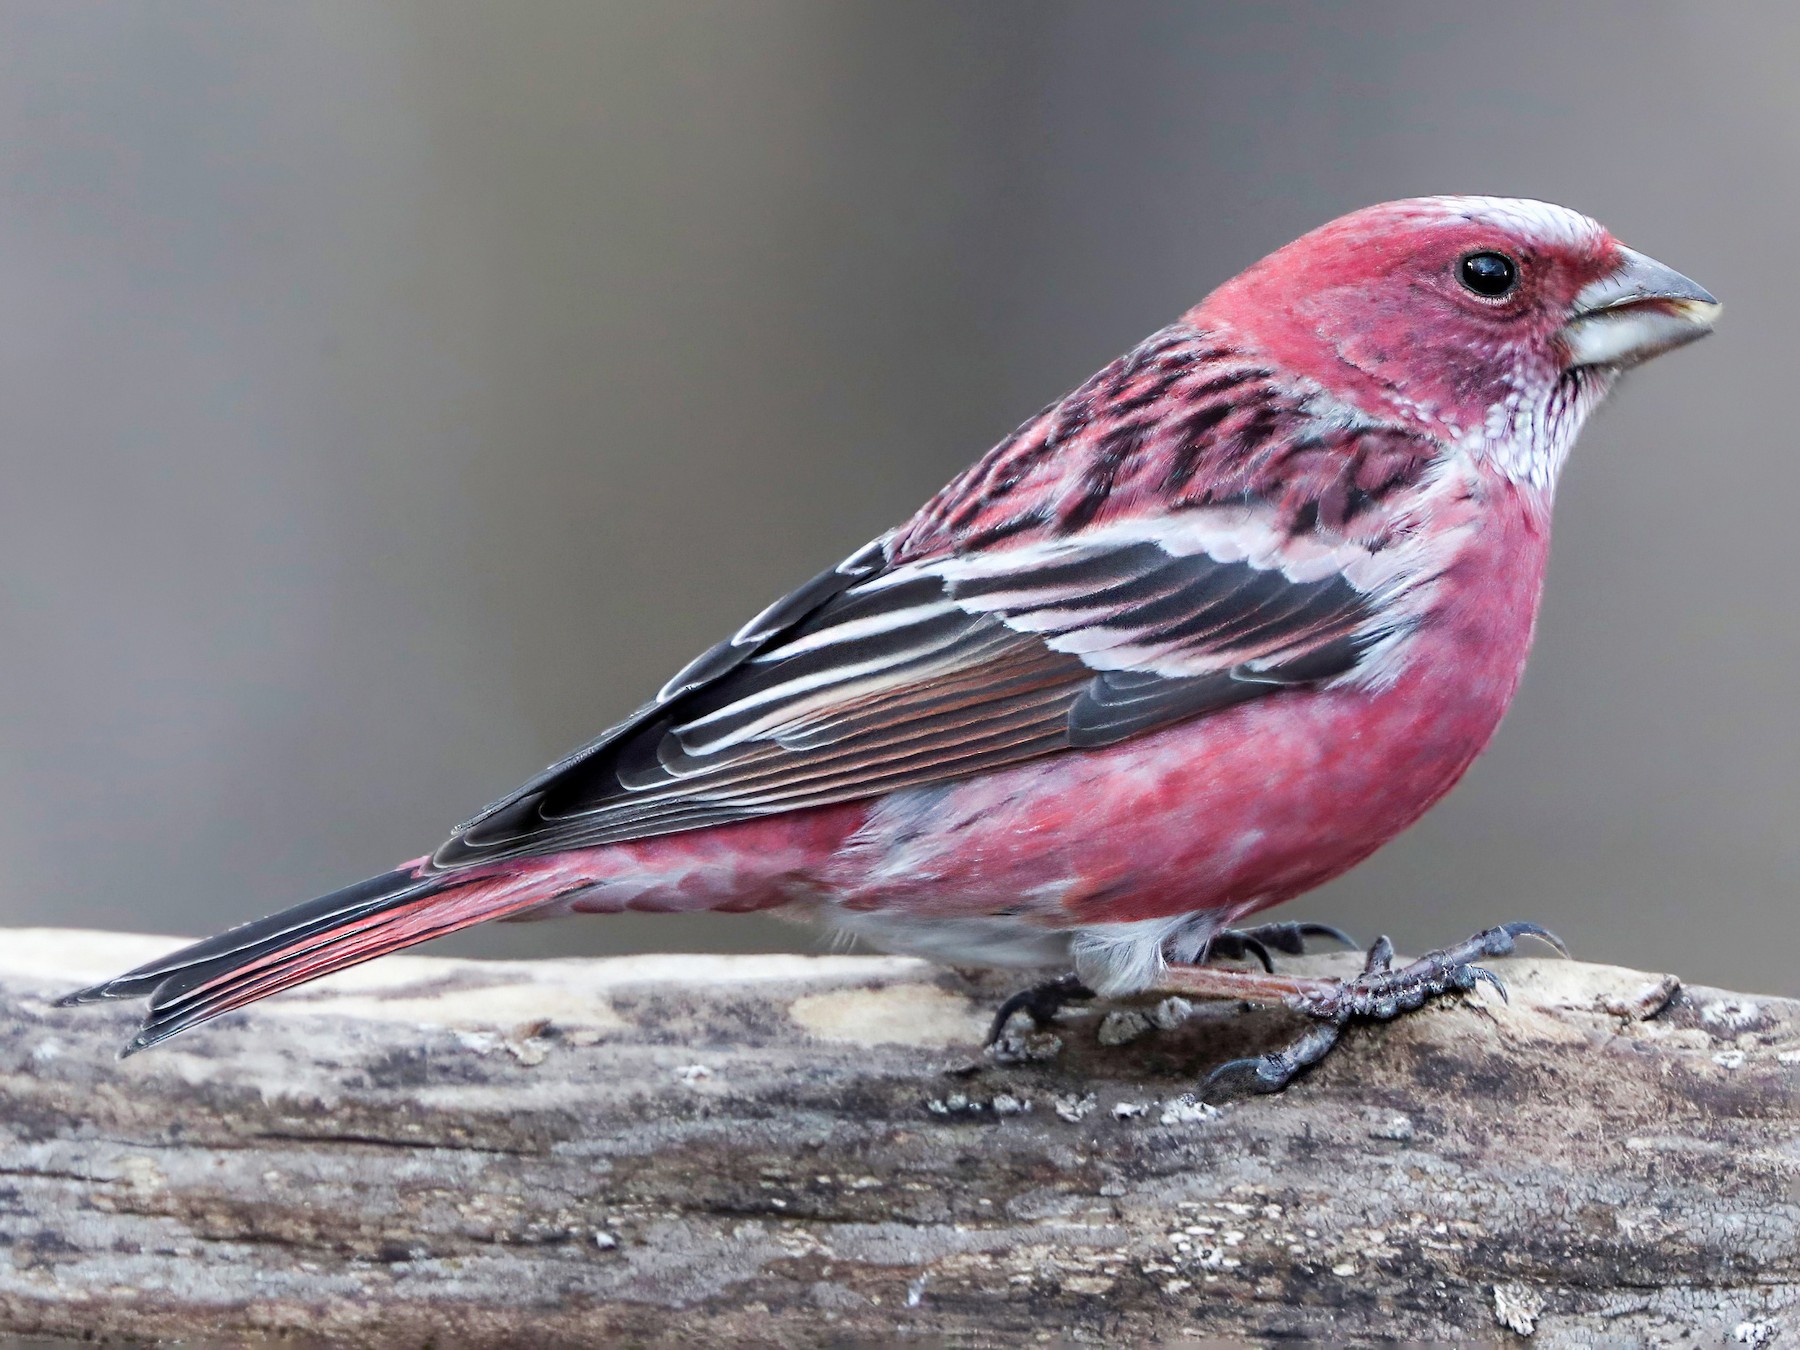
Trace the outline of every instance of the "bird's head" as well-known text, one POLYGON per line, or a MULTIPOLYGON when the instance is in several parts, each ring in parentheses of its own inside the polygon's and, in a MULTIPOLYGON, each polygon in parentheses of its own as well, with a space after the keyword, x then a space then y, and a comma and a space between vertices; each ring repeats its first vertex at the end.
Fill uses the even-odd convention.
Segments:
POLYGON ((1531 200, 1436 196, 1381 204, 1332 221, 1264 259, 1209 296, 1193 317, 1203 327, 1231 332, 1243 345, 1316 382, 1351 415, 1409 422, 1490 463, 1515 479, 1549 489, 1581 423, 1622 370, 1709 333, 1721 307, 1702 287, 1673 270, 1621 244, 1598 223, 1572 210, 1531 200))

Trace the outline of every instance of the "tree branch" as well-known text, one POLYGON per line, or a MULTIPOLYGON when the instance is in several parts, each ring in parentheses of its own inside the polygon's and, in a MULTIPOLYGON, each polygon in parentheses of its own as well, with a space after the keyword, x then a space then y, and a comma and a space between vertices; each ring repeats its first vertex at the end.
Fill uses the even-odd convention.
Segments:
MULTIPOLYGON (((935 1336, 977 1346, 1040 1339, 1307 1338, 1339 1343, 1505 1339, 1533 1327, 1540 1343, 1800 1338, 1800 1004, 1677 987, 1655 975, 1556 961, 1501 961, 1513 1004, 1484 995, 1347 1035, 1340 1050, 1287 1094, 1207 1111, 1182 1098, 1212 1064, 1275 1045, 1295 1028, 1291 1014, 1213 1006, 1137 1019, 1076 1011, 1012 1065, 977 1054, 986 1016, 1011 983, 888 958, 677 957, 513 964, 396 957, 254 1008, 120 1064, 135 1008, 51 1008, 54 996, 165 949, 160 939, 64 931, 0 934, 0 1333, 227 1338, 286 1331, 370 1344, 835 1343, 935 1336)), ((1314 958, 1287 968, 1344 969, 1314 958)))

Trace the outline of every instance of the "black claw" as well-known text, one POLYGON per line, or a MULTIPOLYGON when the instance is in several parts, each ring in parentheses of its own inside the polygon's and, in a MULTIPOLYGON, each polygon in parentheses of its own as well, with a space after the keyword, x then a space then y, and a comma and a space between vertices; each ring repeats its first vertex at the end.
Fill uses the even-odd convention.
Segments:
POLYGON ((1253 955, 1264 967, 1265 971, 1272 970, 1267 947, 1247 931, 1233 930, 1221 930, 1210 938, 1201 957, 1202 962, 1217 959, 1239 959, 1253 955))
POLYGON ((1254 958, 1261 964, 1266 972, 1272 972, 1273 968, 1268 945, 1280 946, 1279 942, 1267 945, 1263 939, 1267 936, 1262 929, 1226 930, 1213 934, 1208 940, 1201 960, 1254 958))
POLYGON ((1390 969, 1396 952, 1390 937, 1384 934, 1377 938, 1376 942, 1368 949, 1364 969, 1365 974, 1387 973, 1390 969))
POLYGON ((1506 985, 1500 977, 1484 967, 1476 966, 1469 966, 1464 968, 1468 982, 1468 988, 1473 989, 1476 982, 1486 982, 1492 986, 1506 1004, 1510 1004, 1510 996, 1506 985))
POLYGON ((1340 944, 1347 949, 1358 949, 1361 945, 1353 937, 1343 930, 1332 925, 1308 922, 1295 925, 1300 931, 1302 939, 1316 937, 1328 938, 1340 944))
POLYGON ((1325 1057, 1336 1043, 1341 1033, 1341 1024, 1325 1022, 1308 1029, 1282 1050, 1255 1057, 1230 1061, 1218 1067, 1206 1079, 1202 1090, 1203 1100, 1223 1100, 1234 1095, 1279 1093, 1301 1072, 1325 1057))
POLYGON ((1206 949, 1206 956, 1233 959, 1251 956, 1258 960, 1266 972, 1273 972, 1270 949, 1289 955, 1305 955, 1309 938, 1328 938, 1351 948, 1360 945, 1342 930, 1330 925, 1306 922, 1284 922, 1264 924, 1244 929, 1225 929, 1213 935, 1206 949))
POLYGON ((1571 958, 1570 950, 1564 941, 1554 933, 1537 924, 1528 922, 1517 922, 1502 926, 1502 930, 1511 938, 1515 939, 1526 936, 1536 938, 1552 948, 1565 958, 1571 958))
POLYGON ((1021 1010, 1030 1016, 1035 1026, 1041 1029, 1049 1025, 1068 1002, 1082 1001, 1094 998, 1096 994, 1071 973, 1010 996, 998 1009, 984 1044, 991 1047, 999 1041, 1012 1017, 1021 1010))
POLYGON ((1233 1060, 1219 1066, 1209 1074, 1202 1085, 1200 1095, 1202 1102, 1215 1103, 1238 1096, 1279 1092, 1291 1082, 1294 1072, 1280 1052, 1233 1060))
POLYGON ((1245 942, 1252 942, 1291 955, 1304 954, 1304 939, 1297 925, 1289 923, 1270 923, 1243 929, 1224 930, 1222 936, 1245 942))

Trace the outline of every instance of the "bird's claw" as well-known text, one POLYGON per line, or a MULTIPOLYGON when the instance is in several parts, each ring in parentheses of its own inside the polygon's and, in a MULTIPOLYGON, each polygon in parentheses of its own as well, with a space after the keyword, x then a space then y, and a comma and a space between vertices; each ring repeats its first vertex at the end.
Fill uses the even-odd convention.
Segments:
POLYGON ((1096 994, 1070 973, 1014 994, 1005 1000, 997 1011, 984 1044, 990 1048, 999 1042, 1014 1014, 1023 1012, 1030 1016, 1035 1027, 1041 1030, 1049 1025, 1067 1003, 1092 999, 1096 994))
POLYGON ((1458 975, 1468 981, 1468 988, 1472 990, 1476 982, 1485 982, 1492 986, 1505 1003, 1510 1004, 1510 996, 1506 985, 1500 977, 1485 967, 1477 966, 1466 966, 1459 969, 1458 975))
POLYGON ((1394 945, 1389 937, 1383 933, 1367 951, 1364 966, 1364 975, 1385 973, 1390 970, 1395 953, 1394 945))
POLYGON ((1281 1050, 1226 1062, 1209 1074, 1202 1087, 1202 1098, 1210 1103, 1245 1095, 1259 1095, 1280 1092, 1303 1070, 1323 1058, 1335 1045, 1341 1033, 1342 1023, 1320 1022, 1281 1050))
MULTIPOLYGON (((1299 930, 1299 945, 1292 949, 1292 954, 1304 954, 1304 943, 1306 939, 1317 937, 1327 938, 1348 949, 1355 949, 1361 945, 1355 938, 1342 929, 1332 925, 1314 922, 1305 922, 1296 924, 1281 926, 1299 930)), ((1281 947, 1285 951, 1290 949, 1281 947)))
POLYGON ((1300 1073, 1326 1056, 1336 1043, 1344 1026, 1353 1021, 1388 1021, 1446 994, 1471 992, 1483 983, 1491 986, 1503 1001, 1510 1003, 1508 988, 1500 977, 1477 961, 1513 955, 1518 938, 1534 937, 1567 957, 1568 948, 1555 934, 1535 923, 1519 922, 1489 928, 1454 946, 1427 954, 1396 970, 1394 944, 1384 935, 1369 947, 1361 975, 1333 982, 1325 989, 1291 997, 1288 1005, 1314 1019, 1314 1024, 1283 1049, 1257 1057, 1231 1061, 1214 1070, 1204 1084, 1207 1095, 1279 1092, 1300 1073))
POLYGON ((1253 956, 1268 973, 1273 971, 1270 949, 1289 955, 1305 955, 1308 939, 1327 938, 1349 948, 1360 946, 1355 939, 1336 926, 1311 922, 1283 922, 1264 924, 1242 929, 1225 929, 1213 935, 1206 948, 1207 957, 1239 958, 1253 956))
POLYGON ((1278 1052, 1232 1060, 1215 1068, 1204 1080, 1199 1095, 1202 1101, 1212 1104, 1247 1095, 1259 1095, 1280 1091, 1293 1076, 1287 1069, 1287 1058, 1278 1052))
POLYGON ((1554 933, 1537 924, 1528 922, 1518 922, 1504 925, 1498 930, 1506 933, 1509 938, 1530 937, 1535 938, 1554 949, 1560 956, 1566 959, 1571 957, 1570 950, 1564 941, 1554 933))

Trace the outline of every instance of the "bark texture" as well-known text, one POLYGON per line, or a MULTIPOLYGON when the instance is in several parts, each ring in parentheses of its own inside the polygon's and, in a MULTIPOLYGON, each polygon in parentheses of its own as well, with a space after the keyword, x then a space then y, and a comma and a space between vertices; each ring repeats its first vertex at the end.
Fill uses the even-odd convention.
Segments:
POLYGON ((1212 1006, 1073 1013, 1012 1064, 977 1053, 984 1021, 1006 984, 890 958, 684 957, 517 964, 396 957, 250 1010, 121 1064, 133 1008, 53 1009, 53 996, 165 949, 157 939, 67 931, 0 932, 0 1334, 247 1339, 266 1334, 366 1345, 875 1344, 904 1339, 976 1345, 1107 1340, 1534 1341, 1549 1344, 1800 1344, 1800 1003, 1677 986, 1670 977, 1556 961, 1501 961, 1512 1005, 1485 994, 1348 1036, 1337 1054, 1286 1094, 1207 1110, 1182 1095, 1220 1058, 1271 1047, 1296 1028, 1290 1013, 1212 1006))

